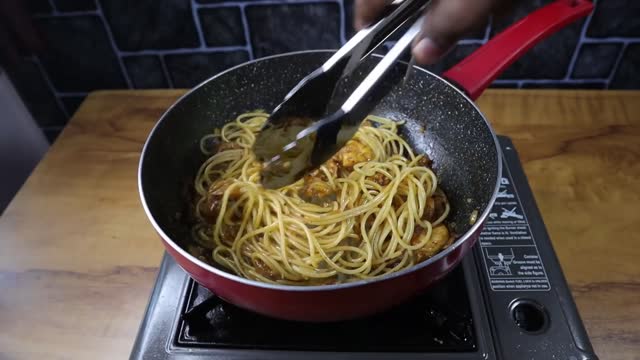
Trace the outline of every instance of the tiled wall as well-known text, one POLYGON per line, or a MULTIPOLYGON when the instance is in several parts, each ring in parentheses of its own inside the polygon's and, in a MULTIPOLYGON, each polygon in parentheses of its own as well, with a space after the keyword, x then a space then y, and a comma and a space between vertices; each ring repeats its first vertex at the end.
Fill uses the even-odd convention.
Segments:
MULTIPOLYGON (((336 48, 352 35, 352 0, 28 0, 37 27, 46 38, 48 50, 40 56, 27 58, 10 73, 20 92, 49 139, 54 139, 89 91, 98 89, 135 88, 188 88, 224 69, 247 60, 284 52, 307 49, 336 48)), ((640 0, 599 0, 594 14, 585 20, 568 27, 536 47, 507 70, 493 86, 523 88, 583 88, 640 89, 640 0)), ((520 5, 509 17, 494 21, 484 29, 466 38, 439 64, 430 70, 440 72, 477 48, 512 22, 552 0, 521 0, 520 5)))

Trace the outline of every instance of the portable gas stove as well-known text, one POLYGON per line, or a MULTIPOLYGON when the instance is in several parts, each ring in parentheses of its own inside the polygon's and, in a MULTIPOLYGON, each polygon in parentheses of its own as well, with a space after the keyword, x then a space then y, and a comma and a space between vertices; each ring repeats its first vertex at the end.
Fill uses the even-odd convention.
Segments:
POLYGON ((507 137, 500 137, 504 167, 500 191, 477 245, 458 268, 420 297, 387 312, 363 319, 327 324, 303 323, 271 319, 230 305, 197 284, 166 254, 164 259, 131 355, 131 359, 317 359, 469 359, 502 359, 579 360, 596 359, 531 192, 512 142, 507 137))

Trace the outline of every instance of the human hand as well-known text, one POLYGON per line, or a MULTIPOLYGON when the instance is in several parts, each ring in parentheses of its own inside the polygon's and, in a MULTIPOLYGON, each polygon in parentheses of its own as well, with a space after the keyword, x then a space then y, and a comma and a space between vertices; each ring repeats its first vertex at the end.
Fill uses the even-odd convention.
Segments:
MULTIPOLYGON (((422 30, 413 43, 412 51, 417 63, 423 65, 429 65, 436 62, 451 49, 462 36, 475 29, 486 25, 491 14, 504 11, 504 5, 509 1, 505 0, 432 0, 426 11, 424 24, 422 30)), ((390 0, 355 0, 355 16, 354 23, 357 30, 367 26, 376 19, 390 0)))

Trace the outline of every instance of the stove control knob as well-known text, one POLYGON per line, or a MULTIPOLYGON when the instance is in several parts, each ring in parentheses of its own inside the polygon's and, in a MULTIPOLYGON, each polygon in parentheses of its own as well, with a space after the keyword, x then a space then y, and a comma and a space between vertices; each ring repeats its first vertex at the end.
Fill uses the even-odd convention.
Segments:
POLYGON ((529 333, 540 333, 546 331, 549 323, 547 313, 542 305, 530 299, 517 299, 511 303, 510 308, 512 319, 519 328, 529 333))

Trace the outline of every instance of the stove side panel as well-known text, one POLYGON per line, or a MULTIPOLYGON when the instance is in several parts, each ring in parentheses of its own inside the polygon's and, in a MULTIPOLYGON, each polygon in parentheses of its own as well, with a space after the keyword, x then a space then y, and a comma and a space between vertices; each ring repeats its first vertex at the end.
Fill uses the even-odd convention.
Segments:
POLYGON ((495 330, 498 358, 542 360, 551 359, 588 360, 597 358, 592 348, 560 266, 513 144, 508 138, 500 137, 504 164, 501 192, 479 241, 478 256, 478 268, 483 277, 490 315, 495 330))

